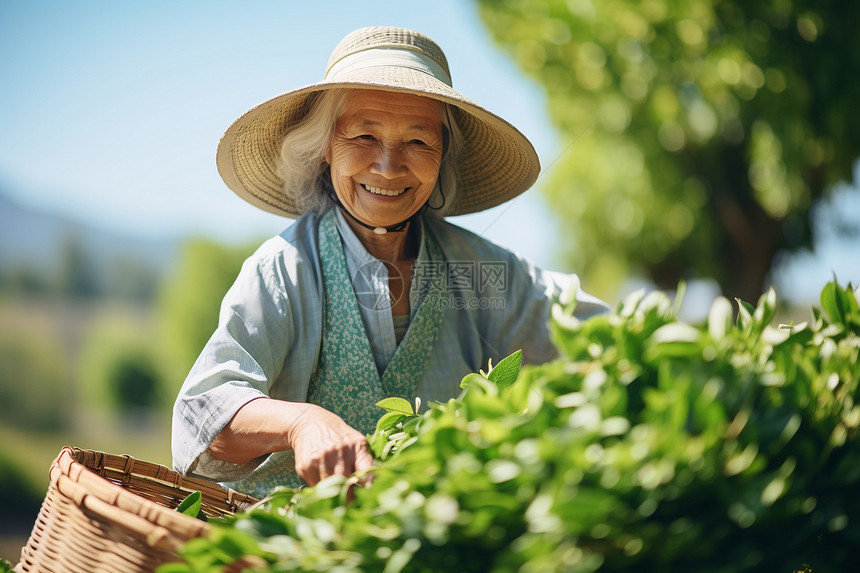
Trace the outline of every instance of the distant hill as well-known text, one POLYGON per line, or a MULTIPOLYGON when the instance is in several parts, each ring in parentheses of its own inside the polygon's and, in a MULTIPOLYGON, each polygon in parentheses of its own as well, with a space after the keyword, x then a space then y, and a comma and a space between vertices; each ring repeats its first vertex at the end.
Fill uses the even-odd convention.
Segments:
POLYGON ((148 281, 158 281, 169 269, 176 257, 178 246, 174 241, 148 239, 112 232, 72 218, 42 211, 22 205, 0 190, 0 275, 24 270, 29 273, 50 276, 56 273, 63 264, 68 264, 69 252, 73 250, 76 258, 86 262, 87 272, 93 272, 96 280, 107 285, 116 281, 118 275, 125 273, 138 275, 146 274, 148 281))

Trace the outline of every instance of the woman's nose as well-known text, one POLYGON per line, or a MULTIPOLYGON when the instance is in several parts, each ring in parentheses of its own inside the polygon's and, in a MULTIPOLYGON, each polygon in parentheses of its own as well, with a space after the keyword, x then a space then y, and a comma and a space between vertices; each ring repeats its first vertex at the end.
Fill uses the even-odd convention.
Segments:
POLYGON ((378 153, 373 165, 373 169, 379 174, 389 178, 402 174, 405 170, 405 166, 402 155, 401 150, 395 146, 385 145, 381 145, 378 150, 378 153))

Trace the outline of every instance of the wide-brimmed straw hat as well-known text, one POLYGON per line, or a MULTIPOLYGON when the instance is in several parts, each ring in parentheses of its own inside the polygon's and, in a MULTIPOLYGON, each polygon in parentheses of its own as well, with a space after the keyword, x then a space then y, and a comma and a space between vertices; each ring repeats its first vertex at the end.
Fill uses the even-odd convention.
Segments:
POLYGON ((286 190, 276 167, 283 138, 308 114, 308 97, 317 92, 337 88, 375 89, 426 96, 453 105, 453 113, 464 139, 457 166, 457 201, 447 212, 453 215, 472 213, 498 205, 525 191, 535 182, 540 170, 537 154, 528 139, 508 122, 474 103, 453 89, 446 57, 439 46, 427 36, 410 30, 393 27, 366 27, 351 33, 340 42, 330 57, 323 80, 283 94, 265 102, 245 113, 228 128, 218 145, 217 164, 219 172, 230 189, 249 202, 267 211, 293 218, 299 216, 302 210, 295 194, 311 190, 286 190))

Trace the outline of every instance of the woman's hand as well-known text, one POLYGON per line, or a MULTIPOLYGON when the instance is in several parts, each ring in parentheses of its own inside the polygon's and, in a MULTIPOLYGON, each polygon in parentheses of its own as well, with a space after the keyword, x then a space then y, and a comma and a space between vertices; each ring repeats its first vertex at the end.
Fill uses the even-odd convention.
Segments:
POLYGON ((244 405, 214 439, 208 449, 214 458, 234 463, 247 463, 263 455, 289 449, 294 449, 297 474, 312 486, 326 477, 336 474, 347 475, 370 468, 373 461, 364 435, 351 427, 337 415, 317 405, 298 402, 290 402, 265 398, 258 398, 244 405))
POLYGON ((308 408, 293 422, 287 436, 295 455, 295 465, 298 475, 311 486, 332 474, 347 475, 372 467, 373 459, 369 451, 365 436, 345 423, 339 416, 321 407, 311 404, 303 404, 308 408))

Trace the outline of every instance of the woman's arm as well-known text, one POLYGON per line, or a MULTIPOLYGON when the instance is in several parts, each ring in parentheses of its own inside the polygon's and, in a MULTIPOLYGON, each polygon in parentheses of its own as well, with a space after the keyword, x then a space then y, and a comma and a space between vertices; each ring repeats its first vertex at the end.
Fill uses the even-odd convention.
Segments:
POLYGON ((218 326, 196 361, 178 394, 174 407, 172 439, 173 465, 179 473, 222 482, 235 482, 247 478, 266 458, 261 456, 243 464, 232 463, 214 457, 209 449, 213 441, 245 405, 263 398, 273 398, 290 401, 304 401, 318 351, 322 324, 317 318, 322 289, 315 254, 314 239, 316 231, 313 218, 303 217, 289 228, 285 235, 268 240, 246 262, 222 303, 218 326))
POLYGON ((237 464, 247 463, 261 456, 288 449, 294 449, 296 469, 299 476, 311 485, 333 474, 348 475, 371 467, 373 460, 368 448, 365 436, 345 423, 339 416, 321 407, 309 403, 283 401, 267 398, 258 398, 244 405, 214 439, 209 448, 209 452, 214 458, 237 464))

